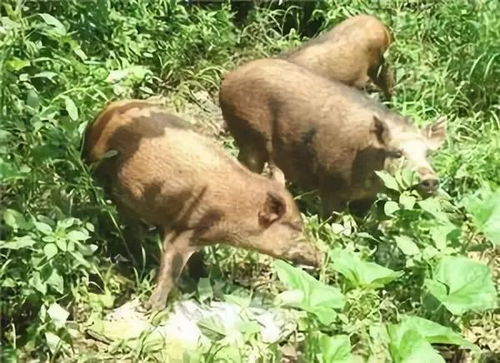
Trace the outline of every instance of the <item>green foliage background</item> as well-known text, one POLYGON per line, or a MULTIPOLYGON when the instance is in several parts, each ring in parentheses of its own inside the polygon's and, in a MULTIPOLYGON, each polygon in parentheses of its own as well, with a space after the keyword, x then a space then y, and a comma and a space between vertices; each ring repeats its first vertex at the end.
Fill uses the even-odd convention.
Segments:
MULTIPOLYGON (((495 198, 500 182, 500 42, 499 1, 325 0, 314 2, 265 3, 258 7, 249 2, 190 3, 167 0, 111 0, 23 1, 5 0, 0 5, 0 168, 0 270, 2 342, 6 356, 67 356, 73 354, 61 344, 76 344, 67 326, 57 324, 48 309, 56 302, 69 312, 69 320, 80 322, 110 306, 104 296, 123 300, 132 293, 147 294, 155 262, 115 264, 126 257, 115 210, 95 184, 79 156, 82 131, 109 99, 163 95, 180 105, 190 102, 194 91, 207 90, 215 97, 222 73, 245 60, 277 54, 357 13, 375 14, 389 26, 396 40, 387 57, 397 71, 396 96, 390 106, 423 125, 443 114, 449 118, 449 133, 446 146, 433 159, 442 180, 443 196, 423 203, 408 190, 401 175, 362 222, 345 213, 339 223, 319 223, 311 200, 301 198, 311 234, 329 249, 336 247, 358 251, 363 258, 404 273, 382 290, 354 284, 328 260, 320 275, 321 281, 341 287, 348 300, 339 323, 322 329, 327 334, 348 334, 354 350, 365 356, 372 354, 376 340, 369 327, 380 322, 397 323, 401 314, 415 314, 459 330, 475 325, 488 331, 498 318, 491 309, 467 310, 462 315, 443 307, 429 308, 428 293, 436 290, 434 271, 450 256, 468 256, 475 250, 492 268, 498 282, 498 231, 499 209, 485 204, 495 198)), ((211 257, 219 273, 211 278, 228 280, 233 267, 258 258, 221 249, 211 257)), ((329 340, 314 338, 305 353, 312 361, 317 344, 329 344, 329 340)))

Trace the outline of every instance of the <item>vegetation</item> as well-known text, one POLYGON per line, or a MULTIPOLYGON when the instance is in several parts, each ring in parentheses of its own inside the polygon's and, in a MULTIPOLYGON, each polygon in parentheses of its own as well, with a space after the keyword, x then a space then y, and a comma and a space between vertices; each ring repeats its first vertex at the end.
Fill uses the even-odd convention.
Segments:
MULTIPOLYGON (((109 99, 162 96, 173 107, 182 109, 196 101, 195 92, 206 91, 215 99, 221 75, 245 60, 277 54, 357 13, 377 14, 391 29, 396 39, 387 56, 397 71, 396 96, 389 106, 423 124, 445 114, 450 124, 446 146, 432 158, 443 182, 439 196, 423 200, 410 188, 411 173, 381 174, 387 188, 367 216, 361 219, 346 212, 333 221, 321 222, 317 215, 317 200, 308 194, 298 197, 310 233, 325 250, 326 259, 317 279, 280 261, 223 247, 209 249, 210 277, 194 288, 187 283, 179 290, 194 299, 201 299, 200 289, 207 286, 225 293, 208 295, 208 300, 263 295, 266 306, 283 305, 303 313, 303 319, 290 339, 306 362, 341 362, 361 357, 376 362, 440 362, 443 343, 455 356, 461 346, 476 360, 498 359, 500 334, 497 302, 500 232, 500 16, 499 1, 329 0, 253 6, 251 2, 191 3, 168 0, 96 0, 39 1, 3 0, 0 7, 0 265, 2 352, 5 359, 84 360, 90 357, 139 360, 158 359, 156 353, 143 346, 132 348, 122 345, 89 345, 84 333, 87 323, 136 295, 144 299, 150 294, 155 259, 130 255, 124 247, 119 217, 80 159, 80 140, 85 127, 109 99), (242 279, 264 278, 267 283, 245 287, 242 279), (271 299, 286 288, 277 301, 271 299), (272 262, 274 274, 267 274, 272 262)), ((265 361, 281 362, 283 353, 277 344, 255 350, 255 333, 249 332, 241 349, 213 340, 216 348, 192 356, 190 361, 247 361, 251 354, 265 361)), ((158 237, 152 231, 146 239, 158 249, 158 237)), ((230 137, 218 138, 234 154, 230 137)))

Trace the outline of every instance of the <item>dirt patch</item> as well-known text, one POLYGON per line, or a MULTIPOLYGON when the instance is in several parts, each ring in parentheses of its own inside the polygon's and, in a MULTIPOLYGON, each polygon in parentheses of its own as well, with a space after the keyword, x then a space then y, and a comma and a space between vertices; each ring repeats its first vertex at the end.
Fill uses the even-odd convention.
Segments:
POLYGON ((191 92, 186 96, 178 97, 174 95, 166 97, 154 97, 149 100, 158 101, 170 110, 174 111, 178 116, 182 118, 193 126, 195 130, 204 135, 219 140, 227 136, 221 110, 215 98, 206 91, 191 92))

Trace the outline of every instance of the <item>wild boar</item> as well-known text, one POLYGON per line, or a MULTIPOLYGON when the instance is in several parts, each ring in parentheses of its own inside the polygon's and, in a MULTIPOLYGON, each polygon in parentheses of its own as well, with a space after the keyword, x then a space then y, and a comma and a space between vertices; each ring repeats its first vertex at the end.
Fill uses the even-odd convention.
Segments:
POLYGON ((253 250, 275 257, 313 266, 319 265, 320 251, 306 239, 300 214, 292 197, 284 187, 275 181, 250 172, 234 159, 225 154, 222 148, 195 132, 182 120, 160 106, 146 101, 134 100, 124 100, 109 104, 86 130, 83 152, 86 163, 96 163, 96 175, 107 187, 120 212, 158 227, 161 231, 164 243, 157 283, 150 299, 151 308, 159 309, 165 305, 168 294, 190 256, 204 246, 220 243, 253 250))
POLYGON ((348 18, 329 31, 316 38, 306 42, 296 49, 282 55, 284 59, 304 67, 324 77, 342 82, 342 83, 362 89, 369 88, 373 83, 381 89, 387 99, 392 96, 394 84, 394 73, 384 59, 384 54, 392 42, 392 37, 387 27, 374 16, 366 15, 359 15, 348 18))
POLYGON ((302 67, 281 59, 261 59, 246 64, 226 75, 222 81, 219 97, 224 119, 240 150, 238 159, 252 171, 260 174, 265 163, 269 163, 278 180, 282 179, 281 170, 289 181, 293 182, 305 189, 318 189, 322 202, 322 214, 327 217, 334 211, 342 211, 349 201, 368 201, 373 199, 383 186, 374 171, 384 169, 393 158, 404 156, 420 177, 420 189, 431 194, 438 188, 439 180, 427 159, 429 152, 438 148, 445 138, 445 121, 441 119, 422 130, 418 130, 408 119, 388 109, 359 90, 317 75, 302 67))

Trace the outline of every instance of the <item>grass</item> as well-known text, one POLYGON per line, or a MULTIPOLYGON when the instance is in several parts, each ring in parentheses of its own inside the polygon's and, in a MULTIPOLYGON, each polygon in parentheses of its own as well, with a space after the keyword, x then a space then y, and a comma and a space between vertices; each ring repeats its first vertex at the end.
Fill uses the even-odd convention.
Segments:
MULTIPOLYGON (((431 2, 403 0, 371 2, 367 0, 281 4, 274 2, 255 8, 245 3, 185 4, 165 0, 28 2, 8 0, 0 4, 0 204, 0 263, 2 354, 8 360, 86 360, 92 357, 117 359, 154 360, 158 353, 144 345, 132 349, 122 344, 104 345, 85 338, 85 324, 135 296, 146 299, 151 289, 156 262, 148 258, 132 263, 122 241, 119 217, 80 159, 80 140, 84 129, 108 100, 129 97, 145 98, 160 95, 181 113, 189 109, 190 118, 205 122, 218 116, 199 107, 201 91, 216 99, 221 74, 247 60, 276 54, 356 13, 377 14, 390 28, 396 39, 387 56, 397 71, 396 96, 389 105, 422 125, 446 114, 449 125, 446 146, 432 157, 443 182, 441 196, 424 202, 407 190, 403 174, 395 174, 397 187, 387 190, 363 220, 345 213, 335 222, 321 222, 317 215, 317 199, 311 194, 298 197, 310 234, 329 254, 318 276, 320 282, 337 289, 345 297, 345 305, 340 309, 311 301, 297 310, 304 319, 288 341, 308 361, 329 361, 356 358, 405 362, 404 352, 417 352, 421 359, 438 361, 428 343, 440 343, 421 332, 434 330, 405 320, 405 316, 421 317, 450 328, 475 342, 483 352, 472 354, 478 362, 498 353, 498 313, 489 302, 493 293, 488 287, 499 282, 498 215, 494 206, 500 183, 500 105, 498 101, 500 73, 500 22, 496 0, 431 2), (465 296, 456 306, 439 286, 463 281, 465 296), (397 278, 374 282, 372 268, 384 276, 391 273, 378 267, 400 272, 397 278), (319 307, 336 319, 325 324, 311 310, 319 307), (353 258, 356 271, 340 267, 345 258, 353 258), (421 346, 405 346, 398 337, 404 335, 421 346), (477 267, 482 280, 468 276, 466 272, 477 267), (449 264, 457 269, 450 277, 443 272, 449 264), (478 203, 471 201, 479 190, 483 196, 478 203), (336 261, 334 250, 348 253, 336 261), (493 273, 493 278, 482 267, 485 263, 493 273)), ((210 249, 207 258, 210 268, 209 285, 228 296, 264 296, 265 306, 274 307, 272 298, 291 286, 291 281, 307 281, 297 270, 287 280, 270 258, 251 253, 222 247, 210 249)), ((191 361, 246 360, 254 353, 264 361, 281 361, 282 349, 279 345, 261 346, 252 333, 239 349, 218 340, 210 351, 199 351, 191 361)), ((185 279, 172 301, 184 296, 201 299, 196 285, 185 279)), ((236 153, 231 137, 217 136, 232 155, 236 153)), ((155 248, 159 237, 150 232, 148 242, 155 248)))

